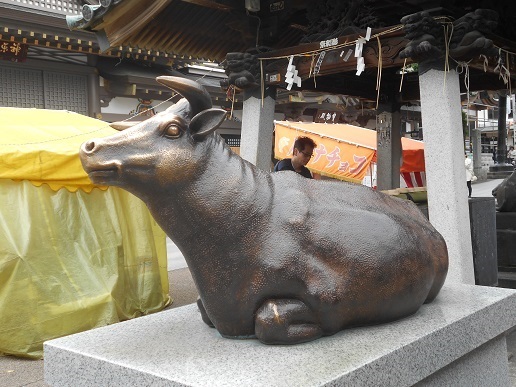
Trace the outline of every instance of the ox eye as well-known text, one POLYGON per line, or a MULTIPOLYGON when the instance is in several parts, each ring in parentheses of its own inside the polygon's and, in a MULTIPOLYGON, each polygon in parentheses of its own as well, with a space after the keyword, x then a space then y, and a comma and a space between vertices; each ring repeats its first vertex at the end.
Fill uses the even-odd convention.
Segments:
POLYGON ((172 138, 176 138, 180 136, 181 132, 178 126, 174 124, 171 124, 165 129, 164 134, 167 137, 172 138))

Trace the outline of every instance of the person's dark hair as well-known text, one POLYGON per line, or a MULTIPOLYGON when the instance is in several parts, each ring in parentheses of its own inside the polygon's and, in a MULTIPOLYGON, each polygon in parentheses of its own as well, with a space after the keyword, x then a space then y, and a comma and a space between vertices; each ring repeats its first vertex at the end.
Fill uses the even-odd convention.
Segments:
POLYGON ((316 148, 316 144, 311 138, 307 137, 297 137, 294 143, 294 148, 300 150, 298 151, 303 151, 307 145, 313 148, 314 149, 316 148))

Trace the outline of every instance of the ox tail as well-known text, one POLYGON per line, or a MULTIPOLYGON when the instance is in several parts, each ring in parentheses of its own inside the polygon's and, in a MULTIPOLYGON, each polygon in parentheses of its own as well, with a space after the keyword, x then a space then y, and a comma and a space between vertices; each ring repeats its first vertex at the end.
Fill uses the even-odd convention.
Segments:
POLYGON ((437 234, 435 238, 429 238, 429 240, 433 242, 430 247, 429 251, 432 255, 432 259, 434 266, 434 274, 435 272, 433 283, 426 299, 424 303, 429 303, 433 301, 436 297, 443 285, 445 281, 447 275, 449 262, 448 259, 448 253, 446 243, 440 234, 436 231, 433 231, 437 234))

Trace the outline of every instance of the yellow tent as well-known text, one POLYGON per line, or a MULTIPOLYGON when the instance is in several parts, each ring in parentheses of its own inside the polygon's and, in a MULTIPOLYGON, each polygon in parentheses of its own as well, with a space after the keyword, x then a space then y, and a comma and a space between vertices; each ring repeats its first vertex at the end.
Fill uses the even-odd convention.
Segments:
POLYGON ((27 180, 38 186, 44 183, 48 184, 55 191, 63 187, 72 192, 80 188, 87 192, 91 191, 94 187, 82 168, 78 153, 80 145, 85 141, 94 137, 104 137, 117 132, 105 122, 71 112, 36 109, 0 108, 0 126, 2 130, 2 136, 0 140, 1 151, 0 166, 0 179, 27 180))
POLYGON ((0 108, 0 238, 0 353, 36 358, 42 357, 42 343, 47 340, 158 311, 169 304, 165 234, 155 223, 143 202, 127 192, 114 187, 95 189, 82 168, 78 155, 80 144, 88 139, 110 135, 116 132, 104 122, 70 112, 32 109, 0 108))

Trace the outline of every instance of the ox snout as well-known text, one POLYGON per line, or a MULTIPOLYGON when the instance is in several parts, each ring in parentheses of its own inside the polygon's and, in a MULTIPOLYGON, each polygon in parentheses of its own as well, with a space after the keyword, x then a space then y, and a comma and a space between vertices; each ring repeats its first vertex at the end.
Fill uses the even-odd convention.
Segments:
POLYGON ((101 148, 105 148, 100 144, 102 143, 102 139, 92 139, 85 142, 81 145, 79 154, 82 161, 83 160, 87 160, 95 156, 101 148))
POLYGON ((91 140, 84 142, 81 147, 81 152, 83 152, 86 154, 92 153, 94 150, 96 146, 96 140, 91 140))
POLYGON ((120 167, 120 162, 115 160, 103 160, 98 153, 101 148, 101 140, 97 139, 93 139, 83 143, 80 148, 79 155, 83 168, 86 172, 93 183, 104 185, 113 185, 118 179, 120 167))
POLYGON ((82 144, 79 151, 79 156, 84 169, 88 173, 91 168, 92 160, 93 157, 96 151, 97 145, 97 140, 93 139, 88 141, 87 141, 82 144))

